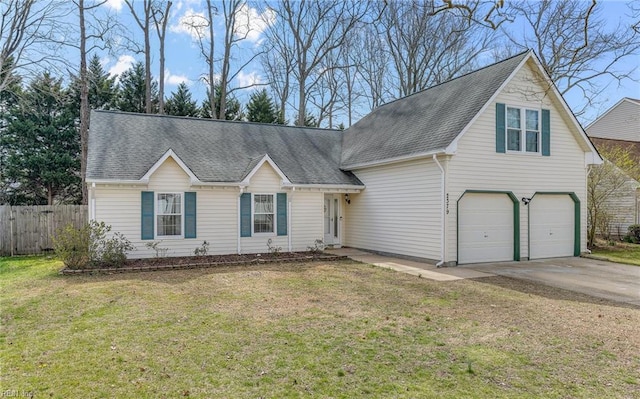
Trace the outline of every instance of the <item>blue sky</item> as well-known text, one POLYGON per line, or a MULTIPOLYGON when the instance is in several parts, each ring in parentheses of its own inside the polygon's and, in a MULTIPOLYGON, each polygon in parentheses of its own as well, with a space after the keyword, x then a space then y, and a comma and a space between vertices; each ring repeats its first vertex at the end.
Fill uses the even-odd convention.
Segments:
MULTIPOLYGON (((168 97, 180 82, 186 82, 197 100, 203 100, 205 93, 205 85, 201 79, 207 68, 195 42, 195 33, 181 22, 197 19, 203 12, 205 3, 198 0, 174 0, 166 40, 165 93, 168 97)), ((608 85, 601 97, 601 104, 588 110, 581 120, 585 126, 608 108, 624 97, 640 98, 640 71, 636 70, 630 78, 619 86, 617 81, 610 78, 601 81, 603 85, 608 85)), ((248 59, 261 46, 263 39, 263 32, 268 26, 268 21, 273 21, 273 15, 265 14, 250 6, 246 6, 242 11, 251 23, 251 29, 235 55, 239 64, 248 59)), ((114 54, 98 54, 101 58, 104 68, 113 74, 119 74, 130 67, 133 62, 143 60, 143 56, 123 49, 114 54)), ((629 25, 631 21, 626 1, 604 0, 602 14, 610 26, 616 26, 620 22, 629 25)), ((105 10, 117 14, 118 19, 129 27, 130 36, 142 44, 142 33, 133 20, 127 7, 123 0, 108 0, 104 6, 105 10)), ((265 81, 258 59, 248 65, 237 77, 235 84, 243 86, 253 82, 260 83, 265 81)), ((157 39, 154 31, 152 35, 152 74, 158 78, 158 50, 157 39)), ((236 93, 242 103, 246 103, 252 89, 247 89, 236 93)), ((640 58, 635 57, 622 67, 629 70, 640 65, 640 58)), ((222 16, 218 16, 214 24, 215 32, 224 33, 222 16)), ((580 99, 573 95, 566 98, 570 106, 580 99)), ((222 49, 220 44, 216 43, 217 51, 222 49)), ((141 8, 143 2, 138 2, 136 6, 141 8)))

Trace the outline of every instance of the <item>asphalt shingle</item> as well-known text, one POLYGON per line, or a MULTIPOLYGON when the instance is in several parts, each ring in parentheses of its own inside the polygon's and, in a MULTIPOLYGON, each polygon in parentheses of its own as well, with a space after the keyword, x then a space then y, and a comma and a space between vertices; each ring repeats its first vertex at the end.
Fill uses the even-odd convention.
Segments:
POLYGON ((481 109, 529 53, 525 52, 515 56, 401 99, 380 106, 348 129, 343 136, 342 157, 341 166, 348 170, 350 166, 445 149, 481 109))
POLYGON ((267 153, 293 184, 363 184, 351 173, 339 169, 342 131, 239 122, 106 111, 92 111, 87 167, 87 178, 95 180, 136 180, 141 178, 170 148, 200 180, 206 182, 240 182, 263 156, 267 153))

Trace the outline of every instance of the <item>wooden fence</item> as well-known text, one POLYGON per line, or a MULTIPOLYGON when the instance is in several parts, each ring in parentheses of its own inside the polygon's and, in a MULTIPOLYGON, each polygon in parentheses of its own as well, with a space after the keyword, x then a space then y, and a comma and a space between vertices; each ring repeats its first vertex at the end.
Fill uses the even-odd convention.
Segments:
POLYGON ((87 205, 57 205, 55 206, 0 206, 0 256, 38 254, 53 250, 53 238, 57 230, 71 223, 78 228, 88 220, 87 205))

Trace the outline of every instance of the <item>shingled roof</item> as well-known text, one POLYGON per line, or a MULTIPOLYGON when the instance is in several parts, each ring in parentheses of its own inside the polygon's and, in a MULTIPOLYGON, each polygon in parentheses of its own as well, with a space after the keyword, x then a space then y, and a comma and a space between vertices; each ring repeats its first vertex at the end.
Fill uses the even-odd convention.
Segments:
POLYGON ((172 150, 201 182, 241 182, 252 169, 267 154, 293 184, 363 185, 352 173, 343 171, 339 168, 342 131, 239 122, 106 111, 92 111, 88 145, 87 180, 140 180, 168 150, 172 150))
POLYGON ((525 58, 529 55, 528 51, 414 94, 380 106, 344 132, 342 152, 342 167, 346 169, 356 166, 396 158, 443 150, 457 137, 525 58))

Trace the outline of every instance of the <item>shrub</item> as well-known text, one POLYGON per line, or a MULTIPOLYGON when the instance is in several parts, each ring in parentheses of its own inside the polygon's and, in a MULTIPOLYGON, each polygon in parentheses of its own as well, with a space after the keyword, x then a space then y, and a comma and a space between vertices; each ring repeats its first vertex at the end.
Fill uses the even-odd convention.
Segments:
POLYGON ((78 229, 70 225, 65 226, 63 229, 59 230, 54 238, 54 249, 57 255, 67 267, 74 269, 105 265, 110 266, 120 266, 126 261, 126 253, 134 249, 130 241, 122 234, 118 232, 114 233, 110 238, 106 237, 111 230, 111 226, 106 225, 102 222, 91 221, 78 229))
POLYGON ((55 255, 69 268, 74 269, 86 268, 89 264, 91 259, 89 251, 91 236, 91 229, 89 224, 85 224, 80 228, 75 228, 71 223, 57 231, 53 239, 55 255))
POLYGON ((628 230, 629 236, 632 242, 635 243, 640 243, 640 224, 629 225, 628 230))
POLYGON ((307 248, 308 251, 314 253, 319 253, 323 252, 324 248, 324 243, 322 239, 317 239, 314 241, 314 245, 313 247, 309 246, 307 248))
POLYGON ((272 245, 273 243, 273 241, 270 237, 267 242, 267 245, 269 253, 273 256, 279 256, 282 250, 282 247, 274 245, 272 245))

